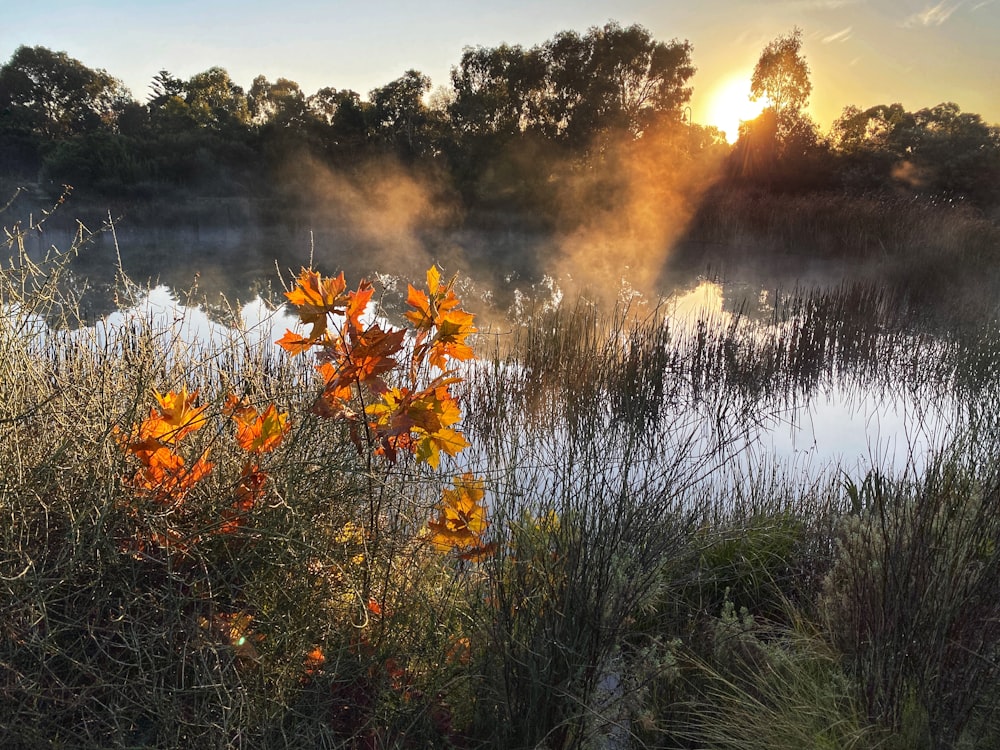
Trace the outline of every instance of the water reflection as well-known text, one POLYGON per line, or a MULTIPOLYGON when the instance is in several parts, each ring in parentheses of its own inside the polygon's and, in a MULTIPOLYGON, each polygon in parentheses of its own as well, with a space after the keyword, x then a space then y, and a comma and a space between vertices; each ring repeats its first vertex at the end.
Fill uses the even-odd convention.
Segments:
MULTIPOLYGON (((691 385, 693 396, 659 395, 672 403, 656 405, 659 434, 672 437, 651 447, 649 469, 673 446, 686 449, 691 458, 739 477, 776 463, 810 476, 834 470, 879 466, 898 471, 921 462, 929 450, 942 446, 959 424, 958 402, 939 377, 926 376, 935 363, 937 342, 894 328, 880 292, 842 288, 821 294, 784 292, 800 282, 772 277, 708 278, 691 270, 673 272, 660 300, 642 300, 648 310, 656 310, 685 361, 672 365, 674 373, 691 385), (712 454, 724 441, 726 454, 712 454)), ((250 243, 245 233, 190 233, 186 236, 100 236, 80 254, 72 269, 84 288, 84 313, 98 339, 108 337, 108 331, 142 321, 178 341, 224 347, 236 337, 254 347, 269 346, 296 322, 282 309, 278 271, 314 264, 326 271, 344 268, 352 278, 373 274, 368 259, 348 237, 264 234, 250 243), (127 277, 159 280, 132 304, 120 309, 119 244, 128 241, 131 251, 120 261, 127 277)), ((513 272, 504 281, 516 294, 505 296, 473 275, 461 291, 468 307, 486 319, 489 305, 502 310, 495 320, 505 321, 504 299, 523 300, 522 287, 541 305, 554 303, 564 292, 553 278, 534 282, 513 272)), ((505 448, 508 456, 558 454, 560 429, 546 429, 540 437, 529 420, 519 427, 523 445, 505 448)), ((387 292, 381 301, 389 314, 402 298, 406 278, 419 278, 425 258, 411 269, 393 268, 394 274, 379 276, 387 292)), ((622 454, 623 472, 635 457, 622 454)), ((609 399, 602 419, 613 420, 609 399)), ((472 453, 466 461, 487 460, 472 453)), ((679 470, 663 464, 659 471, 679 470)), ((613 463, 613 446, 606 458, 613 463)))
POLYGON ((255 348, 271 344, 284 333, 285 329, 295 324, 295 318, 282 308, 275 308, 259 297, 238 306, 222 305, 213 316, 202 306, 183 305, 166 285, 159 285, 140 295, 136 304, 114 311, 93 325, 94 339, 100 343, 114 339, 110 334, 115 329, 141 327, 163 334, 168 340, 186 344, 197 344, 207 349, 229 346, 236 340, 255 348))

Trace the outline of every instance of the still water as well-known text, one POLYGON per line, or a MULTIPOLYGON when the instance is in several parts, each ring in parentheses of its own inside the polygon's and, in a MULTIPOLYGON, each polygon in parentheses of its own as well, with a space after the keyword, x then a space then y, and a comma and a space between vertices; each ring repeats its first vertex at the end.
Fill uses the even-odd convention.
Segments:
MULTIPOLYGON (((776 470, 808 482, 845 474, 860 478, 872 468, 894 474, 921 469, 930 450, 945 445, 962 421, 960 402, 936 380, 915 384, 884 376, 861 377, 847 368, 827 367, 804 388, 789 384, 768 390, 768 394, 734 397, 725 390, 671 403, 652 428, 663 437, 644 454, 643 471, 697 477, 702 472, 717 484, 776 470), (676 461, 682 453, 686 458, 683 466, 676 461)), ((287 309, 270 305, 258 296, 249 301, 220 304, 183 304, 169 287, 162 284, 138 293, 133 305, 105 314, 87 330, 100 342, 114 329, 144 324, 171 340, 218 349, 238 341, 241 346, 268 347, 297 322, 287 309)), ((742 280, 725 283, 704 278, 667 292, 654 310, 677 339, 693 338, 704 329, 733 330, 742 327, 745 340, 775 335, 783 324, 773 320, 773 292, 742 280)), ((538 476, 524 481, 544 484, 552 479, 548 468, 561 460, 570 437, 563 426, 550 422, 540 431, 527 411, 523 423, 504 438, 515 443, 490 450, 488 433, 477 434, 476 419, 467 430, 472 446, 450 470, 467 469, 483 472, 533 469, 538 476), (516 461, 517 467, 496 465, 516 461)), ((623 449, 608 426, 603 460, 609 475, 634 471, 636 451, 623 449)), ((557 284, 550 280, 539 286, 548 290, 550 303, 561 294, 557 284)), ((390 289, 406 288, 401 278, 382 277, 390 289)), ((616 421, 609 408, 595 411, 597 420, 616 421)), ((473 369, 493 367, 488 362, 472 365, 473 369)))
MULTIPOLYGON (((692 341, 708 332, 729 331, 733 339, 718 350, 762 347, 780 362, 749 396, 723 383, 726 367, 718 362, 704 370, 701 397, 669 404, 654 429, 668 440, 651 448, 649 470, 676 471, 676 465, 656 467, 658 457, 683 452, 712 470, 743 477, 775 466, 804 478, 843 473, 858 477, 872 467, 896 473, 921 467, 930 451, 946 444, 956 434, 970 406, 967 394, 957 395, 949 370, 954 355, 934 335, 894 328, 892 309, 855 307, 853 296, 837 292, 816 304, 809 296, 816 290, 835 290, 853 271, 838 262, 821 262, 804 254, 766 263, 751 259, 717 273, 708 262, 658 268, 656 291, 640 293, 623 280, 616 302, 647 311, 678 340, 692 341), (792 289, 800 291, 806 313, 779 314, 792 289)), ((151 233, 103 232, 82 246, 71 270, 87 332, 101 342, 115 329, 143 324, 160 329, 170 340, 221 348, 237 340, 242 345, 270 347, 296 321, 281 305, 283 289, 304 265, 331 274, 344 269, 350 284, 363 276, 376 279, 383 290, 380 314, 398 315, 408 279, 421 279, 430 262, 461 273, 460 296, 483 330, 495 333, 519 319, 588 291, 571 290, 572 279, 547 276, 538 259, 551 250, 544 235, 510 231, 400 238, 398 252, 390 257, 350 231, 318 233, 295 228, 254 232, 217 230, 151 233)), ((562 427, 553 424, 540 433, 526 416, 516 445, 500 450, 541 466, 564 450, 562 427)), ((477 470, 496 460, 486 448, 468 451, 462 461, 477 470)), ((37 238, 36 254, 51 246, 68 247, 70 236, 37 238)), ((622 472, 631 470, 635 454, 621 454, 622 472)), ((608 466, 616 461, 614 438, 606 446, 608 466)), ((466 429, 476 445, 476 419, 466 429)), ((613 425, 614 414, 595 415, 613 425)))

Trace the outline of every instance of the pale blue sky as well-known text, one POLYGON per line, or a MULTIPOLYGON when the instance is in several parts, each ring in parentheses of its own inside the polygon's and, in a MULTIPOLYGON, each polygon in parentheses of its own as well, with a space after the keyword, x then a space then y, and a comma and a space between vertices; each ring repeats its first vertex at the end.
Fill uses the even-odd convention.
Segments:
POLYGON ((950 100, 994 123, 1000 123, 1000 0, 662 0, 593 0, 589 2, 508 0, 454 4, 438 0, 379 2, 227 0, 45 0, 41 2, 5 0, 4 22, 0 28, 0 60, 6 61, 18 45, 41 45, 67 53, 93 68, 103 68, 125 82, 138 100, 145 100, 152 77, 163 68, 184 79, 215 65, 226 68, 237 83, 248 88, 255 75, 296 80, 308 95, 324 86, 354 89, 363 95, 413 67, 430 76, 435 86, 449 83, 449 68, 458 63, 464 45, 539 44, 563 29, 582 30, 614 19, 625 25, 640 23, 659 40, 689 39, 697 72, 691 104, 695 122, 708 122, 713 91, 730 75, 748 76, 765 43, 797 26, 803 30, 805 55, 811 67, 814 90, 810 111, 825 130, 847 104, 867 106, 898 101, 912 110, 950 100))

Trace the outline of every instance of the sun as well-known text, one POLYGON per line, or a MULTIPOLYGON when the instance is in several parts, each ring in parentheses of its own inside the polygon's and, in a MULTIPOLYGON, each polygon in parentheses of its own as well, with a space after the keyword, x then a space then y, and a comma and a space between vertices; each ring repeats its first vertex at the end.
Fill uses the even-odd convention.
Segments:
POLYGON ((733 76, 724 80, 714 88, 710 97, 706 118, 708 124, 715 126, 724 132, 728 142, 733 143, 738 139, 740 122, 756 118, 762 111, 765 104, 764 100, 750 101, 750 79, 745 76, 733 76))

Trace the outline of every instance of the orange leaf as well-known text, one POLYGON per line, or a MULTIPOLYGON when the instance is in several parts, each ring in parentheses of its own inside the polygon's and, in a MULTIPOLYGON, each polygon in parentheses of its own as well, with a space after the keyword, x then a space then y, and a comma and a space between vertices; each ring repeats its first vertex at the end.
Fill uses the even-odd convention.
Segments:
POLYGON ((453 479, 454 488, 442 491, 442 498, 438 506, 438 518, 427 523, 432 533, 430 542, 440 551, 458 550, 464 555, 477 554, 490 548, 483 545, 482 537, 488 525, 483 504, 484 492, 484 481, 468 473, 453 479))
POLYGON ((148 455, 145 465, 136 472, 130 485, 146 495, 153 501, 161 504, 180 503, 193 486, 206 476, 214 466, 203 456, 190 468, 185 467, 183 458, 166 447, 162 447, 148 455))
POLYGON ((460 637, 454 641, 448 650, 445 657, 446 661, 453 664, 468 665, 471 659, 471 643, 469 637, 460 637))
POLYGON ((364 384, 373 381, 396 367, 397 361, 393 356, 402 348, 406 333, 404 329, 384 331, 378 325, 374 325, 363 332, 352 334, 350 344, 341 343, 339 352, 342 357, 339 370, 341 377, 364 384))
POLYGON ((285 293, 286 299, 295 307, 300 319, 303 323, 313 323, 324 318, 329 313, 339 312, 347 304, 346 283, 343 271, 336 277, 325 277, 310 269, 302 268, 294 288, 285 293))
POLYGON ((426 463, 432 468, 438 468, 440 461, 441 450, 451 456, 455 456, 469 445, 461 433, 447 428, 442 428, 431 434, 426 435, 418 439, 416 454, 417 461, 426 463))
POLYGON ((320 646, 315 646, 306 656, 303 663, 305 673, 310 676, 321 669, 326 660, 325 654, 320 646))
POLYGON ((437 328, 431 348, 429 360, 431 364, 443 370, 447 368, 447 358, 459 360, 466 360, 473 359, 475 355, 471 347, 465 343, 466 337, 478 331, 472 324, 473 315, 460 310, 453 310, 440 316, 437 322, 437 328))
POLYGON ((352 331, 361 331, 363 328, 361 321, 361 317, 365 311, 374 293, 374 289, 370 282, 363 280, 359 283, 358 290, 350 292, 348 296, 349 300, 344 312, 348 328, 352 331))
POLYGON ((314 340, 300 336, 287 329, 285 333, 279 341, 278 339, 275 343, 283 348, 292 356, 296 356, 306 351, 314 345, 314 340))
POLYGON ((193 403, 199 392, 196 391, 188 396, 185 385, 180 393, 172 391, 163 396, 157 391, 153 392, 159 404, 159 420, 166 424, 173 431, 165 442, 174 442, 178 441, 188 434, 202 427, 208 419, 202 415, 208 406, 194 408, 193 403))
POLYGON ((407 304, 414 309, 403 314, 415 327, 419 331, 430 331, 434 324, 435 317, 431 301, 428 295, 409 284, 408 289, 407 304))
POLYGON ((237 430, 236 439, 239 445, 246 451, 260 454, 274 450, 280 443, 288 432, 291 426, 288 422, 288 413, 279 413, 274 404, 269 404, 262 415, 253 408, 244 406, 241 410, 233 411, 232 417, 236 424, 237 430))
POLYGON ((329 314, 342 312, 351 299, 345 294, 346 286, 343 272, 334 278, 324 277, 317 272, 303 268, 293 289, 284 294, 295 309, 301 323, 313 326, 306 338, 288 331, 277 343, 293 356, 301 353, 323 338, 327 331, 329 314))
POLYGON ((251 510, 262 495, 268 476, 265 472, 261 471, 256 463, 247 463, 242 469, 240 481, 235 490, 235 499, 231 507, 224 510, 222 514, 223 521, 219 528, 219 532, 224 534, 231 533, 238 529, 243 523, 245 515, 251 510))

